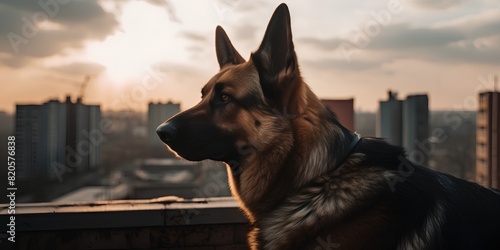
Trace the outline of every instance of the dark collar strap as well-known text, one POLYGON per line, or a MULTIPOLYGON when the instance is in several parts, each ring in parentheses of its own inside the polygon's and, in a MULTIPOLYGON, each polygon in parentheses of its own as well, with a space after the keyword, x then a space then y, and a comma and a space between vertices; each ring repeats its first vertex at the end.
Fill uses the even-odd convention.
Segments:
POLYGON ((349 145, 345 153, 342 158, 340 158, 341 160, 337 162, 335 169, 338 169, 347 159, 351 154, 352 152, 359 143, 361 141, 361 137, 359 133, 354 132, 354 138, 352 142, 349 145))

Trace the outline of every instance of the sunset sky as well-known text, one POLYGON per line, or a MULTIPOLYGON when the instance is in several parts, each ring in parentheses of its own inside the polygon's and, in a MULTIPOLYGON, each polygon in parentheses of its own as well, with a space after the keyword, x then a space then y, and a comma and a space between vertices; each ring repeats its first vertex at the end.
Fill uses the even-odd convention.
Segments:
MULTIPOLYGON (((86 74, 92 77, 85 94, 84 103, 101 104, 102 109, 125 109, 146 110, 148 101, 179 101, 183 110, 200 101, 200 88, 218 69, 214 46, 215 26, 222 25, 235 46, 246 59, 258 47, 272 12, 281 1, 247 0, 144 0, 48 0, 34 1, 0 0, 0 72, 2 88, 0 92, 0 111, 14 112, 16 103, 40 103, 55 98, 61 100, 69 93, 75 98, 86 74)), ((356 110, 375 111, 378 107, 378 101, 386 98, 388 88, 397 91, 404 98, 407 94, 428 93, 432 110, 475 108, 477 92, 493 88, 492 74, 500 74, 500 1, 496 0, 331 0, 303 1, 286 1, 290 9, 295 46, 304 78, 320 98, 355 98, 356 110)))

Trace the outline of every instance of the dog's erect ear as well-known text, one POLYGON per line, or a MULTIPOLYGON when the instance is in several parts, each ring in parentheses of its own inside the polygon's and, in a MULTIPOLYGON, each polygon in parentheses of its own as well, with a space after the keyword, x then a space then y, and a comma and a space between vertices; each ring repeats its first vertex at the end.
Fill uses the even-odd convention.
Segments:
POLYGON ((280 4, 277 8, 272 16, 267 28, 262 42, 258 50, 252 54, 252 59, 258 71, 263 90, 266 96, 272 98, 279 94, 279 90, 288 86, 279 86, 280 81, 293 78, 297 73, 298 69, 296 56, 292 39, 289 10, 286 4, 280 4))
POLYGON ((215 40, 217 58, 220 66, 220 68, 230 64, 235 65, 246 62, 245 61, 233 46, 225 31, 221 26, 217 26, 216 31, 216 42, 215 40))

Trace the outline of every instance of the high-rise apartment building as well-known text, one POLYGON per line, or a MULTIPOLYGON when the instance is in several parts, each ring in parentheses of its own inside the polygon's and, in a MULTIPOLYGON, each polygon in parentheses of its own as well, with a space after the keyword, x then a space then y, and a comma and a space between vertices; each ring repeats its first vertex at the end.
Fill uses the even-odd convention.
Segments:
POLYGON ((428 139, 429 135, 429 113, 428 96, 424 94, 414 95, 407 96, 406 100, 398 100, 396 92, 388 91, 388 100, 384 101, 380 101, 380 107, 377 116, 377 136, 385 139, 391 144, 401 146, 405 148, 410 160, 421 165, 427 165, 429 156, 427 152, 423 152, 422 147, 418 145, 428 139))
POLYGON ((100 106, 82 104, 79 100, 73 104, 68 96, 65 102, 54 100, 49 101, 41 105, 16 105, 16 142, 18 158, 18 174, 20 179, 55 180, 61 168, 66 168, 72 172, 84 171, 99 166, 101 161, 100 148, 100 142, 96 142, 92 136, 99 127, 101 119, 100 106))
POLYGON ((500 127, 500 92, 485 92, 479 94, 479 110, 477 116, 476 152, 476 182, 484 186, 499 189, 500 187, 500 165, 499 161, 500 149, 499 145, 500 137, 499 133, 500 127))
POLYGON ((344 127, 353 132, 355 131, 354 126, 354 99, 347 99, 343 100, 333 99, 324 99, 322 100, 321 100, 329 109, 335 113, 339 121, 344 127))
POLYGON ((403 120, 403 130, 402 137, 403 146, 406 150, 410 159, 422 165, 427 165, 429 157, 429 152, 425 151, 422 151, 422 144, 429 136, 429 114, 428 99, 427 95, 412 95, 407 97, 403 104, 403 110, 402 114, 403 120))
POLYGON ((384 101, 380 101, 380 107, 377 115, 377 119, 376 136, 382 138, 386 139, 390 144, 401 146, 403 145, 402 132, 402 113, 403 101, 397 99, 397 93, 390 91, 388 93, 388 100, 384 101))

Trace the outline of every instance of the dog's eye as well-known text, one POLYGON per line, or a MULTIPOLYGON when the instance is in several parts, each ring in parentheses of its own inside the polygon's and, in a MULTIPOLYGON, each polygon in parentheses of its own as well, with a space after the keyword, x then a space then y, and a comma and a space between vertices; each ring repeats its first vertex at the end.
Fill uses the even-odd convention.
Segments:
POLYGON ((226 94, 221 94, 220 98, 221 102, 225 103, 231 100, 230 96, 226 94))

